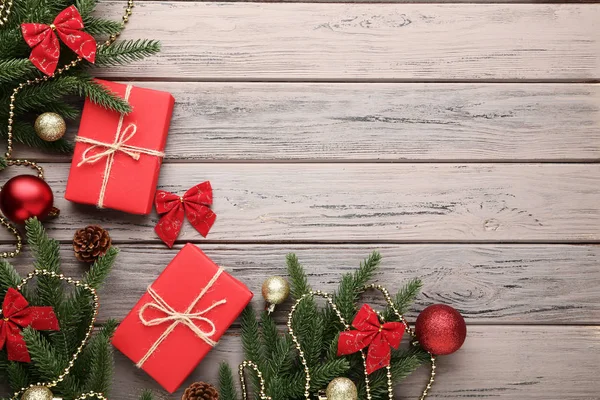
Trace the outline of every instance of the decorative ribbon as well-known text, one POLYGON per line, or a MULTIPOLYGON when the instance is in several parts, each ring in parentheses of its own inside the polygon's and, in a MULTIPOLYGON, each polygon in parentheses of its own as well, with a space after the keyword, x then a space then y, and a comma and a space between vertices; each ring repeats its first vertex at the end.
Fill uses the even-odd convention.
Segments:
POLYGON ((56 69, 60 55, 60 46, 57 34, 64 44, 72 50, 80 57, 85 59, 92 63, 95 63, 97 44, 95 40, 90 34, 83 32, 84 24, 80 14, 75 6, 70 6, 57 15, 52 24, 48 25, 37 23, 25 23, 21 25, 22 33, 26 43, 33 49, 29 58, 38 69, 48 76, 52 76, 56 69))
POLYGON ((46 330, 59 331, 59 324, 52 307, 30 307, 28 302, 20 292, 13 288, 9 288, 5 296, 2 306, 2 319, 0 319, 0 350, 6 344, 8 359, 13 361, 26 362, 30 362, 31 360, 26 344, 21 334, 21 328, 30 326, 34 329, 39 330, 46 330))
POLYGON ((351 324, 356 330, 342 332, 339 337, 338 346, 338 356, 350 354, 357 352, 369 346, 366 362, 366 371, 368 375, 379 369, 390 365, 391 359, 391 346, 395 349, 399 347, 404 331, 404 325, 399 322, 390 322, 381 324, 377 314, 370 306, 365 304, 359 311, 351 324))
MULTIPOLYGON (((77 167, 87 164, 93 164, 105 158, 106 158, 106 163, 100 192, 96 207, 103 208, 103 204, 109 179, 114 162, 115 154, 119 152, 125 154, 135 160, 139 160, 141 154, 160 157, 164 157, 164 153, 159 151, 126 144, 137 134, 137 127, 134 123, 130 123, 124 130, 123 125, 125 115, 121 114, 118 123, 114 141, 113 143, 106 143, 89 138, 78 136, 75 140, 79 142, 92 145, 83 152, 81 161, 77 165, 77 167), (98 148, 102 148, 106 150, 96 153, 92 153, 98 148)), ((132 89, 132 85, 127 85, 124 100, 128 102, 132 89)))
POLYGON ((199 338, 212 347, 218 343, 211 338, 217 331, 216 327, 213 321, 206 317, 204 315, 215 308, 226 303, 226 299, 222 299, 214 303, 209 307, 200 311, 191 313, 197 304, 214 284, 223 272, 223 268, 219 268, 217 272, 187 308, 184 312, 179 312, 174 309, 152 288, 148 287, 147 291, 154 301, 145 304, 139 311, 138 315, 142 323, 146 326, 156 326, 165 323, 171 323, 154 343, 147 352, 138 362, 136 365, 140 369, 144 364, 157 349, 160 345, 173 331, 180 324, 186 325, 199 338), (148 308, 153 308, 165 314, 165 317, 158 317, 148 320, 143 315, 148 308), (194 321, 200 321, 205 323, 211 327, 210 331, 205 331, 196 325, 194 321))
POLYGON ((164 214, 156 225, 155 230, 157 234, 170 249, 179 235, 185 215, 195 229, 205 238, 216 220, 216 214, 207 207, 213 204, 213 197, 212 188, 210 182, 206 181, 195 186, 188 190, 182 197, 172 193, 160 190, 156 193, 155 202, 156 210, 159 215, 164 214))

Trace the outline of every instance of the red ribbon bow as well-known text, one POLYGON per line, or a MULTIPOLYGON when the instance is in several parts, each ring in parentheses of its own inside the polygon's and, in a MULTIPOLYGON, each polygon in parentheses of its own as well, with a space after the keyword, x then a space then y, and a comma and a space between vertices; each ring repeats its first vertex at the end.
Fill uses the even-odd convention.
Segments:
POLYGON ((379 369, 390 365, 391 359, 391 347, 395 349, 399 347, 404 331, 404 327, 402 323, 398 322, 390 322, 381 324, 377 314, 370 306, 365 304, 360 310, 351 324, 358 330, 341 332, 338 343, 338 356, 351 354, 359 351, 369 346, 366 364, 367 375, 379 369))
POLYGON ((160 238, 171 249, 181 229, 185 215, 194 228, 205 238, 216 220, 216 215, 208 206, 212 205, 213 201, 212 187, 208 180, 195 186, 188 190, 184 196, 179 196, 173 193, 159 190, 156 195, 155 202, 156 210, 159 215, 166 213, 159 221, 155 227, 155 231, 160 238))
POLYGON ((81 57, 94 64, 97 48, 97 44, 94 38, 89 34, 82 31, 84 27, 82 18, 75 6, 71 6, 60 12, 51 25, 47 25, 38 23, 25 23, 21 25, 22 33, 26 43, 33 49, 29 58, 36 67, 46 75, 51 76, 55 71, 59 60, 60 52, 60 45, 56 33, 59 36, 63 43, 81 57))
POLYGON ((52 307, 30 307, 27 301, 20 292, 13 288, 9 288, 4 299, 1 312, 3 317, 0 321, 0 350, 6 344, 8 359, 14 361, 27 362, 31 361, 29 353, 25 342, 21 334, 21 328, 30 326, 34 329, 39 330, 48 330, 59 331, 59 324, 52 307))

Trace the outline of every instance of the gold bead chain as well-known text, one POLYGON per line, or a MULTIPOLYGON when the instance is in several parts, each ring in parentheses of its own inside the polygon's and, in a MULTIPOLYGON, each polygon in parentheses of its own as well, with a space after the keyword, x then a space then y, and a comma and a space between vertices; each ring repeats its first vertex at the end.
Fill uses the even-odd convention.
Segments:
POLYGON ((247 393, 244 375, 245 368, 249 367, 255 371, 259 380, 260 384, 260 391, 259 396, 261 400, 271 400, 271 397, 267 396, 265 392, 265 382, 262 373, 259 369, 257 365, 253 362, 249 360, 245 360, 240 364, 239 369, 239 375, 242 391, 243 400, 247 400, 247 393))
MULTIPOLYGON (((19 396, 28 389, 35 386, 44 386, 48 388, 56 387, 59 383, 63 381, 70 371, 91 336, 97 318, 99 307, 99 298, 96 290, 87 284, 69 277, 65 277, 63 274, 59 274, 43 269, 29 273, 21 282, 17 287, 17 290, 21 291, 22 287, 35 277, 42 276, 47 276, 58 279, 88 291, 91 295, 93 300, 93 313, 92 318, 87 330, 84 338, 73 355, 67 366, 61 374, 55 379, 49 382, 38 382, 35 384, 31 384, 27 387, 23 387, 12 395, 12 400, 18 400, 19 396)), ((92 392, 88 392, 79 396, 74 400, 81 400, 90 397, 95 397, 101 400, 107 400, 102 393, 92 392)))
MULTIPOLYGON (((310 400, 310 370, 298 338, 293 329, 293 315, 299 304, 307 298, 317 296, 325 298, 336 314, 346 331, 352 328, 346 322, 333 300, 333 296, 323 291, 318 290, 308 292, 298 299, 292 307, 288 315, 287 326, 290 335, 299 354, 300 360, 304 370, 306 382, 304 395, 307 400, 310 400)), ((416 336, 414 331, 409 325, 406 319, 396 308, 390 295, 386 288, 380 285, 374 284, 364 286, 364 290, 373 289, 379 290, 383 295, 387 303, 395 315, 403 324, 406 332, 414 339, 416 336)), ((261 388, 259 397, 263 400, 270 400, 270 397, 266 396, 265 391, 265 382, 261 372, 254 362, 246 360, 239 367, 239 372, 242 389, 243 399, 247 400, 247 391, 243 374, 244 369, 248 366, 255 370, 259 378, 261 388)), ((430 353, 431 369, 430 377, 427 384, 420 397, 420 400, 425 400, 434 382, 436 371, 436 359, 434 355, 430 353)), ((366 357, 365 352, 361 349, 361 354, 365 375, 365 388, 367 400, 371 400, 372 396, 370 392, 370 381, 367 372, 366 357)), ((386 374, 388 390, 388 399, 393 400, 393 381, 392 377, 391 366, 386 366, 386 374)), ((419 343, 413 340, 412 344, 417 347, 419 343)), ((382 316, 378 313, 381 319, 383 320, 382 316)))
MULTIPOLYGON (((10 97, 9 110, 9 115, 7 129, 7 150, 5 155, 7 166, 26 166, 35 169, 39 178, 44 179, 44 173, 43 168, 33 161, 25 159, 12 159, 13 147, 13 131, 15 104, 17 96, 24 88, 49 81, 78 65, 83 59, 79 57, 58 69, 50 76, 46 75, 20 83, 13 91, 10 97)), ((16 237, 17 241, 16 247, 14 251, 0 253, 0 258, 11 258, 16 256, 22 251, 22 238, 16 227, 12 224, 4 217, 0 216, 0 224, 7 228, 16 237)), ((132 14, 132 9, 134 6, 134 0, 128 0, 128 4, 122 17, 121 30, 115 34, 113 34, 104 42, 104 46, 109 46, 116 41, 117 38, 121 33, 132 14)), ((0 7, 0 26, 2 26, 8 19, 13 0, 5 0, 0 7)))
POLYGON ((8 18, 10 14, 13 3, 13 0, 1 0, 0 3, 0 27, 4 26, 8 21, 8 18))

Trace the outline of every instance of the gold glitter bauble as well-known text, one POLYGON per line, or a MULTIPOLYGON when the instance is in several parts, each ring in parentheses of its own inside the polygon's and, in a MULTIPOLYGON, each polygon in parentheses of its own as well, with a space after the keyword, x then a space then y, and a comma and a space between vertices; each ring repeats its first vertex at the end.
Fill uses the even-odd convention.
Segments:
POLYGON ((327 387, 326 394, 327 400, 358 400, 358 394, 356 386, 353 381, 347 378, 343 377, 339 377, 332 380, 327 387))
POLYGON ((25 391, 21 397, 21 400, 53 400, 53 394, 50 389, 45 386, 33 386, 25 391))
POLYGON ((49 142, 53 142, 58 140, 63 137, 66 131, 66 125, 64 119, 59 114, 51 112, 45 112, 37 117, 34 126, 34 128, 38 136, 43 140, 49 142))
POLYGON ((290 288, 289 284, 285 278, 278 276, 273 276, 265 280, 262 286, 262 295, 266 302, 271 304, 276 305, 283 303, 288 297, 290 292, 290 288))

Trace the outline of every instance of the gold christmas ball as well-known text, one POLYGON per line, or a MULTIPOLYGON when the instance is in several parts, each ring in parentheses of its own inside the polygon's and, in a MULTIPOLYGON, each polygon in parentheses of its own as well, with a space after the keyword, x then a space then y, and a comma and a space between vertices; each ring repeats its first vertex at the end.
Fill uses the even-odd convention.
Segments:
POLYGON ((35 131, 40 138, 45 141, 52 142, 56 141, 63 137, 66 131, 66 124, 63 118, 59 114, 51 112, 45 112, 37 117, 34 126, 35 131))
POLYGON ((33 386, 26 390, 21 397, 21 400, 53 400, 53 394, 49 388, 45 386, 33 386))
POLYGON ((347 378, 343 377, 339 377, 332 380, 327 387, 326 394, 327 400, 358 400, 358 394, 356 386, 353 381, 347 378))
POLYGON ((266 302, 271 304, 276 305, 283 303, 288 297, 290 292, 290 288, 289 284, 285 278, 278 276, 273 276, 265 280, 262 286, 262 295, 266 302))

